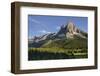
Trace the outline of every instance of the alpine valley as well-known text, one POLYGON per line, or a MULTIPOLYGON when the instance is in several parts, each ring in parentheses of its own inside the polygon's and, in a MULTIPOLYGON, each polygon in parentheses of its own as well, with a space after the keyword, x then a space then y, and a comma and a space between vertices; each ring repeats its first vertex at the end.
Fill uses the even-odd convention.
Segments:
POLYGON ((28 53, 28 60, 43 60, 58 59, 66 59, 87 58, 88 56, 87 52, 88 54, 87 48, 88 50, 88 36, 87 32, 85 32, 77 27, 76 26, 73 22, 69 22, 66 24, 61 26, 58 32, 54 33, 48 33, 41 36, 36 36, 32 38, 28 39, 28 48, 29 46, 28 53))

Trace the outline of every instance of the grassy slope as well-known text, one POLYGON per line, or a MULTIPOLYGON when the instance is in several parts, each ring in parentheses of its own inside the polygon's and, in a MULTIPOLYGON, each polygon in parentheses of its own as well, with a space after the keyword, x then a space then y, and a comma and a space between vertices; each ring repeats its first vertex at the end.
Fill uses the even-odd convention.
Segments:
POLYGON ((74 39, 68 39, 54 40, 50 40, 48 41, 43 45, 39 48, 29 48, 29 60, 41 60, 56 59, 65 59, 80 58, 87 58, 87 39, 81 39, 83 38, 79 39, 81 38, 76 38, 74 39))
POLYGON ((66 39, 56 40, 50 41, 41 46, 41 47, 46 48, 58 48, 71 49, 82 48, 80 49, 85 48, 87 48, 87 39, 77 38, 73 39, 66 39))

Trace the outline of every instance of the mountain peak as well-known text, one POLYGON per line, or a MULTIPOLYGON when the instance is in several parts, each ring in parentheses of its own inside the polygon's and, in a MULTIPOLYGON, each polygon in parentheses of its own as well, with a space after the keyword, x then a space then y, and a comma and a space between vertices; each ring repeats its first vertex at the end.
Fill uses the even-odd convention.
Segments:
POLYGON ((81 31, 77 28, 73 22, 68 22, 67 27, 66 37, 69 38, 74 38, 74 35, 81 33, 79 32, 81 31))
POLYGON ((58 36, 59 38, 59 36, 62 37, 66 37, 67 39, 70 38, 74 38, 76 36, 84 38, 87 38, 81 34, 84 33, 78 28, 76 26, 72 21, 69 21, 66 25, 62 25, 60 30, 59 30, 57 34, 58 36))
POLYGON ((72 22, 71 21, 66 24, 67 25, 62 25, 60 29, 57 33, 53 33, 45 34, 41 36, 38 37, 36 36, 33 37, 35 38, 29 39, 29 42, 33 42, 32 41, 36 43, 40 42, 41 41, 49 40, 56 39, 65 39, 63 38, 70 39, 74 39, 75 37, 84 38, 86 39, 87 37, 87 33, 86 33, 82 31, 78 28, 77 29, 76 25, 72 22))
POLYGON ((79 29, 77 28, 73 22, 68 22, 68 23, 65 27, 67 32, 74 34, 75 33, 79 33, 79 29))
POLYGON ((75 26, 73 22, 68 22, 67 27, 68 32, 70 32, 74 30, 75 26))

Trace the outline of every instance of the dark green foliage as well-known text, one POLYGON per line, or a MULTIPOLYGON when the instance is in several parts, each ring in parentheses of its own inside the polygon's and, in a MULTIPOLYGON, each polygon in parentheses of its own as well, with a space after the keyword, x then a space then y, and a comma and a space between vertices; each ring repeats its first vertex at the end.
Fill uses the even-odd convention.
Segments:
POLYGON ((64 49, 66 50, 57 48, 56 49, 50 48, 30 48, 28 52, 28 60, 44 60, 57 59, 70 59, 83 58, 87 58, 88 57, 87 53, 87 49, 64 49))
POLYGON ((44 52, 36 51, 32 51, 34 52, 29 52, 29 56, 28 60, 42 60, 55 59, 67 59, 65 58, 69 59, 69 56, 63 53, 52 53, 44 52))

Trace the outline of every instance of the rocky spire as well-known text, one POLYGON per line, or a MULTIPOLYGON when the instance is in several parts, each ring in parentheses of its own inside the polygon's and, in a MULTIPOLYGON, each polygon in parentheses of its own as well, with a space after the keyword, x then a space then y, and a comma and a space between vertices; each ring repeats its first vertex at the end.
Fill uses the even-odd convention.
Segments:
POLYGON ((81 33, 80 32, 80 31, 75 25, 73 22, 68 22, 67 26, 66 27, 67 32, 66 33, 66 37, 69 38, 73 38, 75 34, 81 33))
POLYGON ((72 34, 73 34, 75 30, 74 31, 75 27, 74 24, 71 22, 70 21, 67 25, 67 32, 71 33, 72 34))

